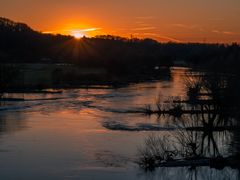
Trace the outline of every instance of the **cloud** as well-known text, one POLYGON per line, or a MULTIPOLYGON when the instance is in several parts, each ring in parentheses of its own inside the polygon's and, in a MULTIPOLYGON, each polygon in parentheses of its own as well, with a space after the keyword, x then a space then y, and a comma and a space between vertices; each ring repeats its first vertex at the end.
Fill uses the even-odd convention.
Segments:
POLYGON ((228 31, 224 31, 221 33, 228 35, 236 35, 237 33, 232 32, 228 31))
POLYGON ((41 33, 46 34, 55 34, 57 32, 55 31, 44 31, 41 33))
POLYGON ((164 41, 169 41, 181 43, 184 42, 180 40, 169 36, 162 35, 155 33, 133 33, 133 35, 140 36, 140 37, 144 37, 148 36, 149 38, 149 36, 154 38, 155 39, 161 40, 164 41))
POLYGON ((146 26, 144 27, 148 26, 152 26, 148 23, 147 23, 140 21, 136 21, 135 24, 139 26, 146 26))
POLYGON ((237 35, 239 34, 234 32, 228 31, 223 31, 217 30, 213 30, 210 32, 218 34, 231 35, 237 35))
POLYGON ((137 31, 141 31, 150 30, 154 30, 157 28, 153 26, 148 26, 150 27, 142 27, 134 28, 131 30, 137 31))
POLYGON ((158 38, 169 41, 177 42, 180 43, 184 41, 182 41, 172 37, 160 35, 159 34, 158 38))
POLYGON ((94 31, 101 30, 103 28, 89 28, 87 29, 82 29, 81 31, 85 32, 94 31))
POLYGON ((100 30, 103 28, 85 28, 87 29, 82 29, 72 30, 68 30, 66 31, 77 32, 88 32, 100 30))
POLYGON ((137 17, 134 18, 144 20, 150 19, 154 19, 156 17, 152 16, 141 16, 137 17))
POLYGON ((222 33, 218 30, 213 30, 210 32, 215 33, 222 33))
POLYGON ((182 28, 189 29, 194 29, 198 27, 197 25, 190 25, 178 23, 176 24, 171 24, 171 26, 182 28))

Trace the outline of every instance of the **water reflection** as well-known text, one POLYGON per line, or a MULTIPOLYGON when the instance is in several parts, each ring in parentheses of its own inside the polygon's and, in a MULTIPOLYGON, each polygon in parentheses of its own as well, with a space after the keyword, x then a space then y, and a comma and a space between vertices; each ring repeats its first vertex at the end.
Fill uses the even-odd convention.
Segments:
POLYGON ((0 137, 1 139, 1 135, 17 132, 16 131, 22 130, 27 127, 26 120, 25 122, 24 117, 22 117, 21 113, 17 112, 8 113, 4 112, 1 112, 0 115, 0 137))
POLYGON ((6 179, 111 179, 198 179, 230 179, 239 178, 238 170, 229 167, 219 170, 207 166, 191 168, 187 167, 162 167, 153 172, 146 172, 139 169, 135 162, 138 146, 143 143, 145 138, 154 131, 161 136, 180 136, 179 133, 185 133, 184 136, 189 136, 192 144, 196 143, 198 148, 195 152, 188 149, 189 153, 205 157, 230 156, 239 151, 239 136, 238 131, 222 131, 215 129, 208 131, 202 131, 201 127, 205 127, 203 122, 214 127, 225 124, 218 123, 219 116, 210 114, 210 122, 208 115, 188 115, 177 118, 168 115, 162 116, 155 115, 151 116, 145 116, 141 114, 126 113, 127 110, 137 110, 150 102, 154 102, 161 95, 160 102, 168 101, 170 96, 186 96, 184 81, 184 76, 188 69, 172 69, 158 81, 134 84, 116 89, 105 87, 61 90, 64 92, 57 94, 36 94, 12 95, 26 98, 25 102, 6 102, 0 108, 0 143, 1 149, 10 149, 6 153, 0 152, 0 166, 1 178, 6 179))
POLYGON ((188 167, 180 167, 176 168, 164 167, 159 169, 154 172, 142 172, 139 176, 146 180, 216 180, 238 180, 240 176, 238 170, 227 167, 222 170, 213 169, 208 167, 197 167, 194 169, 192 169, 188 167))

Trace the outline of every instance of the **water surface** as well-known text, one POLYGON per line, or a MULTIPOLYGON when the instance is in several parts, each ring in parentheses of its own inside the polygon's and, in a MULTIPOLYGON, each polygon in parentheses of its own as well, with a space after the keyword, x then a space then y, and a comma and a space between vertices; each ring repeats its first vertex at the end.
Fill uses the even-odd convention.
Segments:
MULTIPOLYGON (((62 94, 16 94, 7 96, 22 97, 28 100, 24 102, 6 102, 1 104, 0 109, 0 173, 1 179, 11 180, 12 179, 47 179, 51 180, 70 179, 82 179, 86 180, 101 179, 132 179, 205 179, 238 179, 240 175, 238 171, 229 167, 219 170, 208 167, 199 167, 193 170, 187 167, 175 168, 160 168, 153 172, 146 172, 138 167, 136 163, 138 149, 143 143, 145 138, 152 132, 151 127, 155 126, 159 127, 159 131, 155 132, 161 135, 168 135, 174 133, 174 129, 179 126, 169 117, 145 116, 141 114, 125 113, 126 111, 138 109, 143 107, 147 104, 154 104, 159 98, 162 102, 167 100, 172 96, 185 96, 185 88, 184 81, 185 73, 189 69, 179 68, 174 68, 158 81, 134 84, 122 88, 114 89, 103 87, 72 89, 63 90, 62 94), (150 129, 146 131, 146 127, 150 129)), ((225 154, 229 152, 229 143, 233 138, 233 133, 216 133, 214 136, 221 152, 225 154)))

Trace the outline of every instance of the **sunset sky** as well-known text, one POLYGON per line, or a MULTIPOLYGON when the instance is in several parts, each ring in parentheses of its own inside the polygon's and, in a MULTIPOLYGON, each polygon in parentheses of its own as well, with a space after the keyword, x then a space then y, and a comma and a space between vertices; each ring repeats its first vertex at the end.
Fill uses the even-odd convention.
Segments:
POLYGON ((161 41, 192 42, 222 42, 226 43, 233 42, 240 42, 240 0, 0 0, 0 16, 5 17, 20 22, 24 22, 36 30, 44 32, 68 34, 80 36, 84 35, 89 36, 93 36, 101 34, 109 34, 127 37, 132 36, 142 38, 149 37, 161 41))

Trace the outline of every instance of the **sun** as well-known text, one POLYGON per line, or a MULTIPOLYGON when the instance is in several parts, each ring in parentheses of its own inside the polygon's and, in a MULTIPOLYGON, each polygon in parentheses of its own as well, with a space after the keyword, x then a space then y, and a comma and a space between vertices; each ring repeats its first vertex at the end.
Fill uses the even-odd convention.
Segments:
POLYGON ((81 31, 73 31, 72 30, 71 35, 75 37, 73 38, 79 39, 85 36, 84 35, 81 31))

